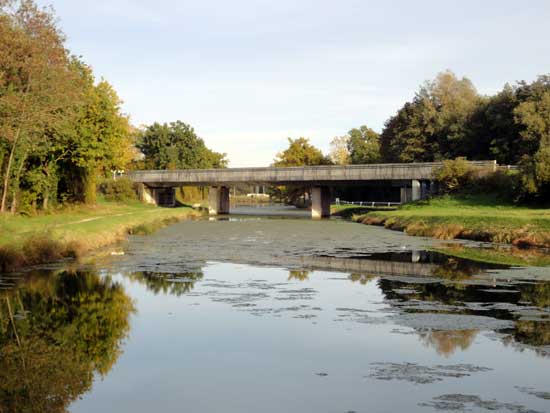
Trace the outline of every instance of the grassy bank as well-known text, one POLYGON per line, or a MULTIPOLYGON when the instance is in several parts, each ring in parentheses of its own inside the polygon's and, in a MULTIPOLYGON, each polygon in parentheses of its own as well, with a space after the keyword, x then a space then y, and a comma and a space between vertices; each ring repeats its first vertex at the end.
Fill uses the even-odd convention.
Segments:
POLYGON ((178 208, 159 208, 136 202, 126 203, 101 202, 95 207, 77 206, 50 214, 32 217, 18 216, 0 216, 0 271, 10 271, 26 266, 52 262, 67 258, 77 258, 93 250, 121 241, 129 234, 148 234, 161 227, 186 218, 201 215, 198 211, 186 207, 178 208))
POLYGON ((447 196, 405 205, 394 211, 376 211, 354 215, 353 220, 366 224, 375 225, 382 225, 389 229, 400 230, 410 235, 427 236, 445 240, 458 238, 500 243, 507 243, 519 246, 537 246, 550 248, 550 209, 542 209, 524 207, 501 203, 490 197, 475 196, 466 196, 458 197, 447 196))

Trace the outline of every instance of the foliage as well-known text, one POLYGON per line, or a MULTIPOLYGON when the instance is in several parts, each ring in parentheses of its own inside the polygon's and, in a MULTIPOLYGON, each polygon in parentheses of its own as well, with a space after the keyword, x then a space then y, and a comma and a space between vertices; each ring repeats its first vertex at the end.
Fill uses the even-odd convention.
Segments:
MULTIPOLYGON (((467 121, 472 118, 481 100, 470 80, 466 78, 459 79, 450 71, 439 73, 434 81, 425 83, 416 95, 412 102, 407 102, 399 112, 387 121, 381 136, 381 150, 384 161, 389 162, 414 162, 431 161, 459 157, 465 149, 469 152, 462 156, 471 155, 472 140, 467 121)), ((477 153, 477 148, 473 148, 473 152, 477 153)))
POLYGON ((207 148, 203 140, 197 136, 194 130, 191 126, 180 121, 176 121, 169 124, 165 124, 154 123, 138 133, 137 144, 137 148, 144 154, 143 167, 147 169, 190 169, 223 168, 227 166, 227 162, 226 155, 215 152, 207 148))
MULTIPOLYGON (((330 164, 330 159, 324 156, 320 150, 311 144, 307 138, 300 137, 296 139, 288 138, 289 147, 277 155, 272 166, 281 167, 306 166, 325 165, 330 164)), ((297 186, 292 186, 288 187, 282 186, 270 188, 269 193, 272 198, 284 200, 288 203, 301 207, 307 206, 306 198, 309 194, 309 188, 297 186)))
POLYGON ((506 84, 498 94, 488 97, 478 95, 472 83, 466 78, 458 79, 452 72, 448 71, 439 74, 435 80, 422 86, 411 102, 407 102, 398 112, 387 121, 381 136, 381 154, 384 162, 410 162, 433 161, 463 157, 470 159, 496 159, 500 164, 520 165, 522 185, 516 187, 518 192, 512 197, 516 199, 534 199, 542 201, 550 199, 550 75, 545 75, 530 83, 522 81, 513 86, 506 84))
POLYGON ((95 203, 96 176, 124 167, 132 155, 128 119, 121 112, 121 102, 112 87, 104 80, 96 84, 91 69, 78 59, 71 56, 65 46, 65 37, 56 24, 56 18, 50 9, 39 9, 32 0, 15 0, 0 2, 0 172, 2 176, 0 191, 0 210, 22 211, 30 214, 40 208, 47 209, 56 202, 65 200, 95 203))
POLYGON ((307 138, 300 137, 296 139, 288 138, 289 145, 287 149, 277 154, 276 158, 272 166, 280 167, 303 166, 325 165, 330 164, 330 160, 326 157, 323 154, 320 150, 311 144, 307 138))
POLYGON ((472 178, 472 172, 467 162, 464 158, 456 158, 458 159, 444 161, 441 167, 437 168, 434 172, 434 179, 441 185, 441 189, 445 192, 452 192, 465 186, 472 178))
POLYGON ((350 153, 348 148, 349 140, 349 136, 343 135, 345 136, 338 136, 334 137, 330 144, 330 150, 329 157, 332 163, 336 165, 346 165, 350 163, 350 153))
POLYGON ((518 94, 527 96, 514 110, 515 121, 523 127, 520 135, 522 142, 529 150, 522 158, 521 163, 523 174, 523 182, 529 193, 550 196, 550 75, 541 77, 530 85, 523 83, 519 85, 518 94))
POLYGON ((134 183, 127 178, 122 177, 117 179, 106 179, 99 183, 99 190, 104 196, 106 200, 111 201, 126 201, 133 200, 137 199, 136 189, 134 183))
POLYGON ((380 144, 379 140, 380 138, 379 134, 364 125, 357 128, 351 129, 348 133, 347 146, 351 164, 368 164, 380 162, 380 144))
POLYGON ((522 187, 521 176, 517 171, 497 171, 484 175, 471 180, 464 188, 464 192, 472 194, 486 195, 491 193, 496 199, 510 203, 517 201, 517 199, 522 187))

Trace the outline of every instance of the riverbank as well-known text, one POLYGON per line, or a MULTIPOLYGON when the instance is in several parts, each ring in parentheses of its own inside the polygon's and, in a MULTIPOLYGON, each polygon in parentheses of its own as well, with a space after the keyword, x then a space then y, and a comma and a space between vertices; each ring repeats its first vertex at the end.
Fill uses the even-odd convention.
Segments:
POLYGON ((19 216, 0 216, 0 272, 11 271, 27 266, 48 263, 68 258, 78 258, 91 251, 124 240, 128 234, 148 234, 166 225, 188 218, 200 216, 200 212, 189 207, 171 208, 160 208, 136 202, 120 203, 100 201, 95 207, 75 206, 53 213, 31 217, 19 216))
POLYGON ((354 215, 352 219, 363 224, 384 226, 389 229, 403 231, 409 235, 433 237, 439 239, 448 240, 457 238, 488 242, 511 244, 521 247, 532 246, 550 248, 550 209, 524 207, 501 203, 489 197, 457 197, 446 196, 401 206, 395 211, 373 211, 354 215))

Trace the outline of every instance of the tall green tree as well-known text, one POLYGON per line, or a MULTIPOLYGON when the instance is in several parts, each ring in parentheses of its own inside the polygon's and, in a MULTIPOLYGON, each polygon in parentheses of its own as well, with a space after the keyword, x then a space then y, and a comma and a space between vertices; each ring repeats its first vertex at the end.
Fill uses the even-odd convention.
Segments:
POLYGON ((111 170, 122 170, 130 161, 131 149, 132 144, 128 117, 123 114, 121 108, 122 102, 115 91, 109 83, 103 80, 96 84, 90 68, 83 64, 81 64, 81 74, 84 84, 85 98, 71 129, 67 131, 65 145, 71 147, 71 153, 67 160, 75 170, 77 188, 81 187, 83 196, 79 200, 78 192, 74 195, 76 200, 91 204, 95 203, 96 198, 97 176, 109 174, 111 170))
POLYGON ((197 136, 193 128, 189 125, 180 121, 162 124, 156 123, 147 127, 138 134, 137 143, 137 148, 144 154, 143 166, 148 169, 191 169, 222 168, 227 166, 226 154, 216 152, 208 148, 203 140, 197 136))
POLYGON ((381 150, 383 160, 387 162, 414 162, 429 161, 475 155, 479 151, 479 146, 472 134, 470 128, 471 120, 482 100, 470 80, 466 78, 459 79, 450 71, 441 72, 433 81, 427 82, 420 88, 412 102, 408 102, 392 117, 386 123, 381 138, 381 150))
POLYGON ((348 133, 347 147, 349 152, 350 160, 352 164, 367 164, 376 163, 381 160, 380 149, 380 137, 378 133, 364 125, 363 125, 358 128, 351 129, 348 133))
POLYGON ((514 109, 515 120, 522 128, 520 135, 523 145, 528 148, 528 153, 523 156, 521 162, 523 173, 523 180, 528 192, 542 196, 550 195, 550 76, 540 76, 533 84, 520 83, 517 93, 520 100, 524 100, 514 109))
POLYGON ((68 69, 69 60, 68 53, 64 46, 64 36, 56 25, 54 16, 50 11, 40 9, 30 0, 4 1, 0 4, 0 137, 4 153, 7 159, 2 159, 2 194, 0 198, 0 212, 6 211, 9 193, 13 193, 12 200, 16 199, 20 179, 24 171, 25 161, 38 140, 43 138, 45 130, 56 125, 71 106, 74 100, 78 100, 79 90, 72 74, 68 69))

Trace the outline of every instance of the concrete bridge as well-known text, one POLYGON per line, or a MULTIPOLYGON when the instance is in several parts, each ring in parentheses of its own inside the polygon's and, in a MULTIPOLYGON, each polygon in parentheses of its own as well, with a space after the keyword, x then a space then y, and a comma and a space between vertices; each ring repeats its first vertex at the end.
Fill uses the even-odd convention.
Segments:
MULTIPOLYGON (((132 171, 127 174, 128 178, 140 184, 140 198, 146 202, 157 204, 169 205, 174 203, 174 188, 185 186, 210 186, 209 209, 211 214, 229 214, 229 188, 236 184, 304 186, 311 188, 312 200, 312 218, 328 217, 330 213, 330 188, 342 185, 363 185, 376 182, 400 188, 401 199, 402 203, 423 199, 435 190, 433 180, 434 171, 442 166, 442 162, 428 162, 423 163, 377 164, 362 165, 328 166, 241 168, 191 170, 160 170, 132 171)), ((471 169, 480 173, 497 170, 496 161, 468 161, 471 169)))

